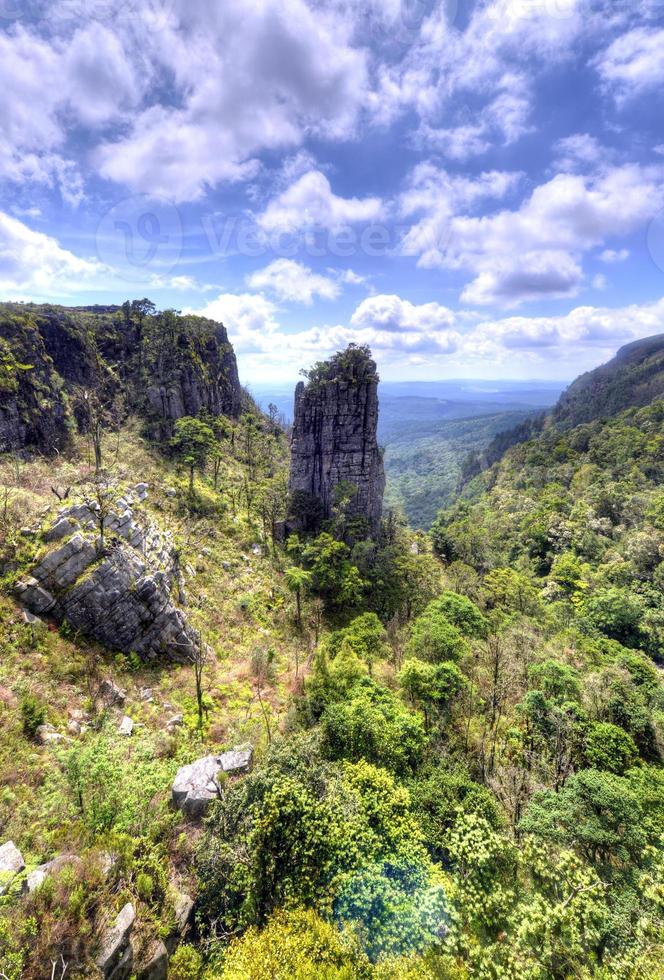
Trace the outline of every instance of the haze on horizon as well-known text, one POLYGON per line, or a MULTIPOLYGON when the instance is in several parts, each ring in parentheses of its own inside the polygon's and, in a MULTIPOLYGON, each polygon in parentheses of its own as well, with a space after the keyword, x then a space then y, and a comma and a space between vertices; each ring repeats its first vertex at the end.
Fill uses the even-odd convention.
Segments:
POLYGON ((238 0, 74 0, 56 5, 40 0, 0 3, 0 298, 65 304, 114 303, 147 295, 159 306, 203 313, 226 323, 245 384, 295 381, 300 370, 351 342, 371 345, 383 380, 530 379, 566 381, 609 359, 624 342, 664 331, 664 0, 259 0, 249 5, 238 0))

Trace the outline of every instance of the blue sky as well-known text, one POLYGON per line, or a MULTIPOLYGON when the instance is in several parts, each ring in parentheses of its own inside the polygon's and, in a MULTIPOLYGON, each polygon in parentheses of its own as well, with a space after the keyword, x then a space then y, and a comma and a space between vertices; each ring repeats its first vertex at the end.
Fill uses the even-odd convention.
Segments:
POLYGON ((246 383, 293 379, 301 368, 352 341, 371 344, 384 379, 487 378, 569 378, 609 357, 624 342, 664 330, 664 0, 149 0, 0 0, 0 297, 68 303, 110 303, 148 295, 158 306, 200 312, 226 323, 246 383))

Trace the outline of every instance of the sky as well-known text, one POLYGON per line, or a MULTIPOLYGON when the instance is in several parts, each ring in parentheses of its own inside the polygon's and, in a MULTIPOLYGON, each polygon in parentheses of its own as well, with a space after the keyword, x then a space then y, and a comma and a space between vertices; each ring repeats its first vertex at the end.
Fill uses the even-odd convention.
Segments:
POLYGON ((384 379, 501 378, 569 379, 610 357, 624 342, 664 331, 664 0, 58 0, 0 0, 0 299, 83 305, 148 297, 160 307, 199 313, 224 323, 236 350, 244 384, 284 381, 350 342, 370 344, 384 379))

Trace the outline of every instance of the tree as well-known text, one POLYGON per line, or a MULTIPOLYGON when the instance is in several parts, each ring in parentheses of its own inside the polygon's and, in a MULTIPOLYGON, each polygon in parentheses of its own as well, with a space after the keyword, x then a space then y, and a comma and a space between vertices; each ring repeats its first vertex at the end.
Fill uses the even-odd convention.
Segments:
POLYGON ((265 723, 268 745, 272 740, 272 734, 269 715, 263 699, 264 686, 273 684, 275 676, 276 654, 273 648, 255 650, 251 659, 251 670, 255 683, 257 696, 265 723))
POLYGON ((412 625, 409 639, 406 644, 405 651, 406 657, 413 657, 434 662, 449 660, 457 661, 470 650, 459 629, 448 620, 445 615, 436 608, 435 601, 427 606, 424 613, 416 619, 412 625))
POLYGON ((399 674, 399 680, 401 687, 412 703, 422 709, 427 732, 433 718, 437 717, 442 720, 446 713, 452 700, 464 686, 465 680, 457 665, 450 661, 437 664, 433 664, 414 658, 406 660, 399 674))
POLYGON ((586 738, 585 755, 591 767, 619 775, 624 774, 627 769, 634 765, 638 758, 638 752, 633 739, 622 728, 607 722, 593 723, 586 738))
POLYGON ((521 823, 521 831, 562 845, 575 847, 593 864, 603 866, 614 860, 624 865, 631 861, 637 863, 649 838, 643 824, 643 808, 629 780, 607 772, 589 769, 574 774, 558 792, 546 791, 535 794, 521 823))
POLYGON ((194 490, 194 475, 196 470, 203 472, 210 456, 214 453, 216 446, 216 439, 210 426, 200 420, 193 417, 184 417, 177 420, 175 424, 175 433, 171 441, 171 447, 176 457, 189 471, 189 495, 193 498, 194 490))
POLYGON ((328 648, 333 658, 341 648, 344 643, 348 643, 353 651, 366 665, 371 676, 375 662, 388 657, 390 650, 387 640, 387 633, 375 612, 367 612, 353 619, 348 626, 331 634, 327 640, 328 648))
POLYGON ((296 603, 296 618, 297 624, 301 629, 302 621, 302 596, 304 591, 310 586, 312 577, 311 573, 296 566, 293 566, 286 569, 285 574, 286 584, 290 591, 295 595, 296 603))
POLYGON ((85 502, 97 525, 99 532, 98 549, 101 554, 105 551, 105 535, 107 524, 120 493, 119 489, 99 475, 92 484, 90 494, 86 497, 85 502))
POLYGON ((402 775, 413 771, 421 761, 426 741, 422 719, 402 704, 396 696, 365 677, 358 679, 344 698, 328 704, 321 718, 321 730, 323 753, 331 759, 347 759, 356 763, 362 759, 402 775))

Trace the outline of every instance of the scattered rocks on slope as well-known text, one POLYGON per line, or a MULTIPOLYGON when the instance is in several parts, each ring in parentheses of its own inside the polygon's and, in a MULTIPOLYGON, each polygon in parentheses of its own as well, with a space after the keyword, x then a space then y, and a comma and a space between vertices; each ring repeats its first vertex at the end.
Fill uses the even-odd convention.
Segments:
POLYGON ((76 855, 66 854, 57 857, 39 866, 27 875, 26 880, 26 890, 31 893, 41 886, 49 875, 56 873, 62 868, 69 865, 82 866, 82 859, 76 855))
POLYGON ((179 769, 176 775, 172 788, 172 798, 174 806, 196 820, 204 815, 212 801, 219 798, 220 792, 218 777, 220 773, 244 773, 250 768, 254 750, 250 747, 237 747, 230 751, 219 755, 209 755, 179 769))
POLYGON ((106 518, 104 532, 106 548, 99 548, 98 519, 92 504, 76 504, 60 511, 54 524, 45 532, 44 540, 57 545, 42 556, 26 578, 15 587, 22 604, 34 615, 49 615, 61 622, 65 620, 72 627, 109 648, 150 658, 164 655, 176 660, 185 660, 195 652, 198 642, 197 635, 171 597, 176 568, 171 537, 153 526, 139 522, 131 507, 134 497, 129 492, 106 518))
POLYGON ((5 894, 16 876, 25 869, 25 863, 22 854, 16 846, 13 841, 9 840, 0 847, 0 896, 5 894))
POLYGON ((127 903, 119 913, 113 925, 104 932, 95 962, 104 980, 126 980, 133 971, 133 951, 130 941, 131 934, 135 919, 135 911, 132 903, 127 903))

